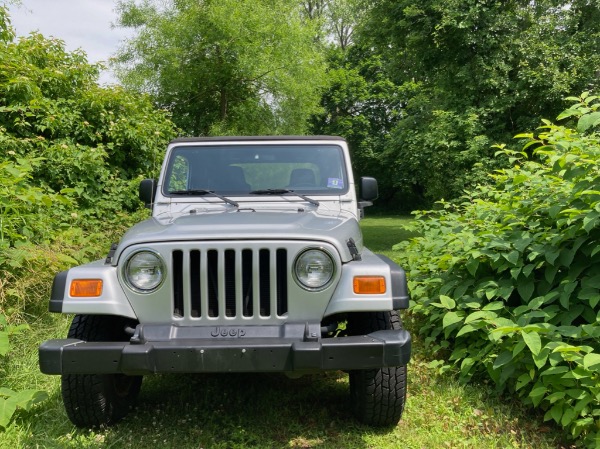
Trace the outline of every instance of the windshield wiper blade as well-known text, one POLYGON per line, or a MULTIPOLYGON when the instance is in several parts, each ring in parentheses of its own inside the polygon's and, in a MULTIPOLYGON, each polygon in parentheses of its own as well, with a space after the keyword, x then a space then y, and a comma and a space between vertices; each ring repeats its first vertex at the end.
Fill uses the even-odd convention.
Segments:
POLYGON ((230 199, 211 190, 201 189, 191 189, 187 190, 178 190, 169 192, 169 194, 176 195, 212 195, 218 198, 227 203, 236 207, 239 207, 239 203, 230 199))
POLYGON ((310 198, 293 190, 285 189, 264 189, 260 190, 249 191, 250 194, 265 195, 280 195, 291 194, 295 195, 316 206, 319 206, 320 204, 318 201, 310 198))

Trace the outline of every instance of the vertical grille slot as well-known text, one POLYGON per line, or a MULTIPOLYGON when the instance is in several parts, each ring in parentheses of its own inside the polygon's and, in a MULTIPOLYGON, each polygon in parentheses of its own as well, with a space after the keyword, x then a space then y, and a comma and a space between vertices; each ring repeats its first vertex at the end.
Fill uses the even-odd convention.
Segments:
POLYGON ((259 281, 260 303, 260 315, 266 317, 270 316, 271 311, 270 306, 270 252, 266 249, 261 249, 259 252, 259 281))
POLYGON ((225 251, 225 313, 227 317, 236 317, 236 291, 235 254, 234 250, 229 249, 225 251))
POLYGON ((173 295, 172 312, 175 318, 226 318, 230 319, 273 318, 285 316, 288 312, 288 249, 247 248, 238 250, 216 245, 212 247, 203 247, 186 250, 173 250, 171 260, 172 291, 173 295))
POLYGON ((177 250, 172 253, 173 279, 173 315, 177 317, 184 317, 184 304, 183 281, 183 251, 177 250))
POLYGON ((201 275, 200 250, 192 250, 190 253, 190 283, 191 305, 191 317, 200 317, 202 312, 201 301, 201 275))
POLYGON ((218 299, 219 293, 219 288, 218 263, 219 259, 217 250, 209 250, 207 254, 207 270, 208 292, 208 317, 218 317, 219 311, 218 299))
POLYGON ((276 253, 276 269, 277 291, 277 315, 280 316, 284 315, 288 312, 287 293, 287 250, 283 249, 278 249, 276 253))
POLYGON ((252 250, 246 249, 242 251, 242 284, 243 306, 243 317, 249 317, 253 316, 253 298, 252 275, 252 250))

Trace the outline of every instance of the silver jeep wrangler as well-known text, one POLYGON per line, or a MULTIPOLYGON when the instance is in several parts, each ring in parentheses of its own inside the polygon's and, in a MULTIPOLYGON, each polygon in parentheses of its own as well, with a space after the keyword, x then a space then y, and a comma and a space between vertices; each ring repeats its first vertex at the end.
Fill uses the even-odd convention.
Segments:
POLYGON ((406 396, 406 368, 411 352, 410 334, 402 328, 397 310, 409 307, 405 272, 391 260, 364 248, 359 222, 363 209, 377 197, 377 184, 374 178, 361 178, 357 197, 347 144, 339 137, 231 137, 223 138, 181 138, 170 142, 158 181, 145 179, 140 186, 140 197, 152 211, 152 217, 132 227, 104 259, 56 274, 51 293, 50 312, 75 314, 67 339, 43 341, 39 349, 41 372, 62 375, 62 395, 69 419, 79 427, 93 427, 115 423, 128 413, 140 390, 143 375, 157 373, 257 372, 281 372, 293 376, 324 370, 349 371, 352 408, 360 421, 377 426, 395 425, 402 415, 406 396))

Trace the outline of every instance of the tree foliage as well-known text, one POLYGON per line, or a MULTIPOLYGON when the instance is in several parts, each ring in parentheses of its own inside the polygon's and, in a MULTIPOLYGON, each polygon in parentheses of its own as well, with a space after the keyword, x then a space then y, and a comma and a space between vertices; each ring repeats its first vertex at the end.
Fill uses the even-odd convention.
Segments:
POLYGON ((129 0, 119 2, 120 26, 133 28, 138 34, 127 42, 118 55, 118 66, 121 79, 126 86, 152 95, 158 105, 170 110, 176 123, 187 133, 200 135, 217 134, 250 134, 305 133, 307 116, 318 111, 319 89, 323 82, 324 62, 315 40, 316 30, 310 21, 303 20, 300 7, 295 3, 282 0, 234 0, 212 1, 183 0, 163 2, 148 0, 137 2, 129 0))
MULTIPOLYGON (((519 130, 534 128, 541 118, 559 114, 562 99, 572 92, 590 89, 598 85, 598 67, 600 63, 600 5, 594 1, 516 1, 378 0, 358 19, 353 36, 355 46, 368 50, 379 59, 382 70, 378 76, 396 87, 395 94, 400 96, 388 113, 394 124, 372 149, 390 173, 380 187, 385 200, 394 198, 406 210, 427 205, 441 198, 451 199, 460 196, 464 187, 485 181, 487 172, 500 167, 501 163, 493 158, 492 143, 507 140, 519 130)), ((351 47, 344 65, 350 70, 359 70, 364 61, 351 58, 351 47)), ((334 114, 338 105, 326 102, 326 114, 334 114)), ((325 96, 335 96, 335 82, 325 96)), ((358 98, 355 106, 360 107, 362 103, 358 98)), ((322 130, 316 125, 315 133, 322 130)))
POLYGON ((597 267, 600 263, 600 123, 600 98, 585 94, 559 118, 575 118, 573 126, 559 126, 545 120, 540 132, 518 135, 525 143, 519 152, 499 145, 498 157, 506 158, 510 166, 493 175, 494 184, 469 190, 458 205, 443 202, 439 211, 417 212, 417 226, 422 236, 397 246, 402 262, 410 271, 412 295, 416 302, 412 310, 423 317, 422 336, 438 349, 448 351, 450 363, 457 367, 464 379, 486 375, 501 389, 517 394, 526 403, 545 410, 545 417, 568 429, 573 437, 582 437, 590 447, 597 447, 600 417, 600 277, 597 267))
MULTIPOLYGON (((392 185, 391 172, 386 166, 389 162, 383 156, 381 149, 385 146, 387 138, 400 118, 398 112, 401 108, 401 103, 404 96, 401 88, 391 82, 384 70, 381 57, 368 49, 353 45, 343 51, 338 47, 330 48, 327 73, 328 85, 322 96, 323 113, 313 116, 311 126, 315 133, 320 134, 343 136, 348 142, 352 155, 353 168, 356 176, 376 176, 381 186, 392 185)), ((389 191, 384 188, 380 200, 386 203, 391 200, 389 191)))
MULTIPOLYGON (((3 202, 9 201, 13 208, 19 202, 24 205, 41 204, 50 206, 52 193, 62 192, 72 198, 81 213, 98 217, 124 208, 135 209, 138 205, 131 196, 130 182, 142 174, 158 170, 164 145, 176 133, 165 112, 155 110, 148 98, 127 92, 118 87, 102 88, 97 85, 99 66, 87 64, 86 55, 79 51, 66 53, 63 42, 34 33, 17 41, 10 34, 0 47, 0 145, 3 149, 0 164, 5 175, 3 188, 10 190, 14 203, 5 195, 3 202), (32 196, 41 194, 37 201, 32 196), (21 196, 20 190, 30 196, 21 196)), ((8 213, 5 204, 4 215, 8 213)))

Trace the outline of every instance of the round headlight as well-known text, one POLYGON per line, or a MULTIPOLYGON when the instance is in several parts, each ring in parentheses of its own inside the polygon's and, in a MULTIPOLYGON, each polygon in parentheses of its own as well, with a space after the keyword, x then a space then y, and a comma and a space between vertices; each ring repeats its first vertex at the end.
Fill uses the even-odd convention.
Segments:
POLYGON ((295 277, 301 286, 310 290, 318 290, 326 287, 333 277, 335 265, 334 262, 329 254, 319 249, 309 249, 300 254, 297 258, 294 267, 295 277))
POLYGON ((124 272, 125 278, 130 287, 137 291, 145 293, 150 292, 158 288, 163 282, 165 275, 165 266, 159 255, 153 252, 147 251, 141 251, 132 255, 127 261, 124 272))

